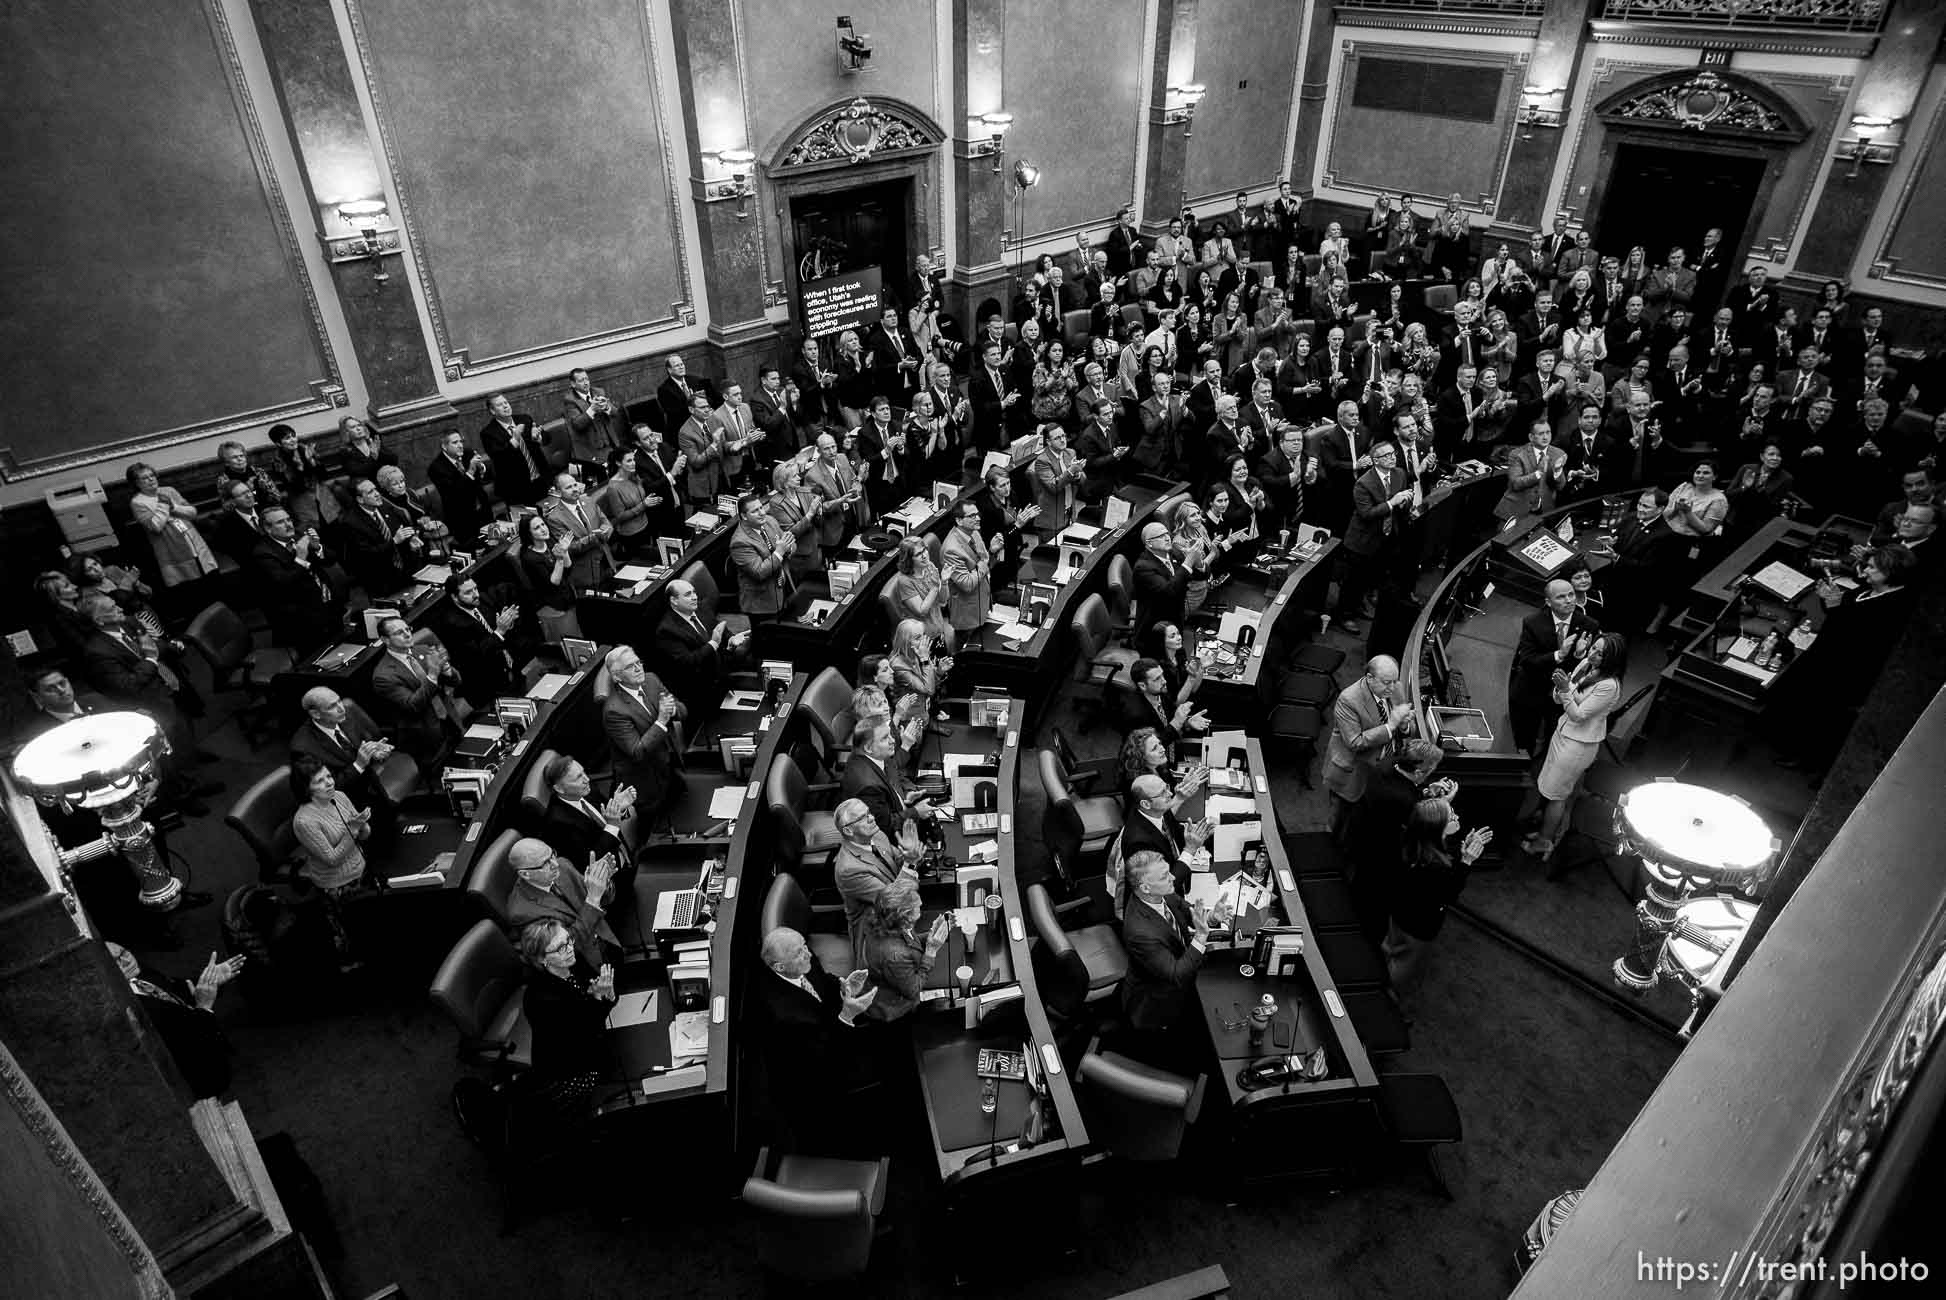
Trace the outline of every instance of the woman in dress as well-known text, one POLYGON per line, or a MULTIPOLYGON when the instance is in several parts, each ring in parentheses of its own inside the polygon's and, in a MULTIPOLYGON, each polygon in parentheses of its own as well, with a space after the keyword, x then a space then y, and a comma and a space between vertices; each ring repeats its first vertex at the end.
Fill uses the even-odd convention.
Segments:
POLYGON ((175 614, 186 616, 202 606, 205 586, 203 580, 218 570, 217 560, 194 522, 199 513, 176 488, 159 485, 155 469, 146 463, 138 462, 127 469, 126 479, 134 491, 129 507, 136 523, 147 533, 168 599, 175 614))
POLYGON ((879 993, 865 1013, 868 1019, 887 1021, 899 1019, 915 1009, 940 949, 945 946, 951 926, 946 912, 937 916, 923 937, 915 929, 924 910, 916 884, 902 876, 882 890, 865 916, 859 955, 868 974, 867 987, 876 987, 879 993))
POLYGON ((579 956, 571 934, 559 921, 545 918, 529 922, 520 930, 518 947, 527 970, 522 1012, 531 1032, 531 1064, 522 1081, 533 1096, 558 1109, 583 1107, 615 1063, 606 1022, 616 997, 613 968, 606 964, 591 970, 579 956))
POLYGON ((317 757, 303 753, 292 757, 289 778, 291 793, 298 802, 291 827, 303 855, 298 873, 330 899, 337 900, 357 889, 366 872, 366 861, 360 845, 370 836, 370 812, 358 810, 347 795, 337 789, 332 774, 317 757))
POLYGON ((1783 468, 1784 454, 1782 444, 1773 439, 1764 442, 1756 462, 1743 465, 1734 474, 1725 491, 1731 509, 1727 529, 1732 540, 1747 537, 1764 523, 1782 513, 1784 502, 1794 483, 1793 475, 1783 468))
POLYGON ((1221 310, 1211 327, 1211 340, 1214 345, 1213 357, 1217 360, 1226 376, 1242 364, 1246 356, 1253 330, 1250 318, 1243 313, 1240 295, 1234 292, 1225 296, 1221 310))
POLYGON ((1213 323, 1221 307, 1222 298, 1217 289, 1216 279, 1208 270, 1198 270, 1195 274, 1193 284, 1185 299, 1186 304, 1195 304, 1206 324, 1213 323))
POLYGON ((1447 847, 1462 828, 1449 800, 1443 798, 1420 799, 1407 815, 1400 848, 1400 868, 1390 882, 1387 906, 1390 918, 1383 947, 1393 996, 1402 999, 1417 988, 1428 947, 1442 927, 1446 911, 1462 889, 1468 872, 1492 838, 1492 831, 1479 826, 1464 835, 1456 855, 1447 847))
POLYGON ((1439 349, 1430 343, 1426 328, 1422 323, 1414 321, 1406 327, 1398 358, 1403 369, 1419 376, 1421 380, 1428 383, 1432 382, 1440 364, 1439 349))
POLYGON ((567 580, 571 565, 569 549, 570 538, 565 532, 557 539, 553 538, 548 523, 538 513, 522 517, 519 527, 520 549, 518 563, 526 578, 525 611, 538 620, 547 641, 556 642, 567 636, 581 636, 575 613, 575 595, 567 580))
POLYGON ((949 593, 938 566, 933 560, 926 537, 908 536, 900 540, 895 574, 890 585, 891 599, 901 620, 917 619, 945 646, 953 645, 953 635, 945 614, 949 593))
POLYGON ((1226 509, 1220 517, 1212 513, 1222 530, 1233 539, 1234 563, 1249 565, 1258 553, 1263 523, 1269 507, 1267 493, 1251 473, 1248 461, 1242 454, 1227 458, 1222 467, 1223 484, 1228 488, 1230 500, 1226 509))
POLYGON ((1555 671, 1552 696, 1562 709, 1536 782, 1544 805, 1540 828, 1522 844, 1527 851, 1543 861, 1552 854, 1564 830, 1574 792, 1583 774, 1593 763, 1607 734, 1607 718, 1621 703, 1621 679, 1627 664, 1627 644, 1621 635, 1610 632, 1595 638, 1586 654, 1571 671, 1555 671))
POLYGON ((1031 411, 1037 424, 1063 422, 1071 416, 1073 394, 1076 387, 1074 375, 1067 362, 1064 343, 1057 338, 1048 342, 1032 373, 1031 411))
POLYGON ((1403 284, 1395 282, 1389 285, 1387 299, 1382 310, 1376 313, 1368 326, 1368 338, 1373 330, 1389 329, 1394 340, 1403 339, 1409 328, 1405 305, 1403 284))
POLYGON ((1835 280, 1827 280, 1820 288, 1819 298, 1813 308, 1813 313, 1820 308, 1828 310, 1832 313, 1832 326, 1838 328, 1843 328, 1848 308, 1847 289, 1842 282, 1835 280))
POLYGON ((1671 493, 1663 514, 1673 532, 1698 541, 1719 536, 1729 515, 1730 505, 1727 495, 1716 485, 1716 468, 1713 460, 1706 458, 1697 462, 1688 481, 1678 485, 1671 493))
POLYGON ((1621 306, 1625 306, 1628 297, 1642 295, 1649 281, 1651 270, 1646 259, 1646 249, 1642 246, 1634 246, 1629 251, 1618 276, 1623 293, 1621 306))

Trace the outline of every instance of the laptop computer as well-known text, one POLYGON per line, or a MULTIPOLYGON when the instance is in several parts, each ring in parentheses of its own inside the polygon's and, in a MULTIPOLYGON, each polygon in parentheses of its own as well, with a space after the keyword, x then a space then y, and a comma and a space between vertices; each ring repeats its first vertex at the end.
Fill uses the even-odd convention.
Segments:
POLYGON ((658 895, 652 928, 657 931, 685 930, 693 928, 702 922, 707 905, 707 890, 715 863, 707 859, 703 864, 694 887, 664 891, 658 895))

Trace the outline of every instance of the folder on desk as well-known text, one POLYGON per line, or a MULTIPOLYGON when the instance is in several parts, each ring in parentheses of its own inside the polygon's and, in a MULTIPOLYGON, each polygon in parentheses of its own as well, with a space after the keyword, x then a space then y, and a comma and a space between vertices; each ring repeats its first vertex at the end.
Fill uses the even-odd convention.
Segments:
POLYGON ((615 572, 614 576, 617 581, 628 584, 649 580, 655 576, 655 570, 650 566, 638 564, 627 564, 619 567, 615 572))
POLYGON ((673 1018, 667 1028, 672 1066, 680 1066, 707 1059, 709 1046, 709 1013, 705 1010, 682 1012, 673 1018))
POLYGON ((712 820, 734 820, 738 815, 745 798, 746 788, 743 784, 720 786, 712 792, 709 804, 708 815, 712 820))
POLYGON ((433 586, 443 586, 454 570, 443 564, 428 564, 413 574, 414 581, 433 586))
POLYGON ((1112 495, 1105 500, 1103 507, 1103 528, 1109 530, 1116 529, 1127 523, 1132 515, 1132 504, 1125 498, 1112 495))
POLYGON ((617 1029, 656 1020, 659 995, 658 989, 645 992, 633 992, 618 996, 606 1020, 607 1029, 617 1029))
POLYGON ((706 1082, 707 1068, 701 1064, 690 1064, 661 1073, 645 1075, 640 1082, 644 1096, 651 1096, 694 1086, 699 1086, 706 1082))
POLYGON ((321 654, 313 661, 314 667, 328 672, 337 670, 364 651, 365 645, 350 643, 341 643, 321 654))

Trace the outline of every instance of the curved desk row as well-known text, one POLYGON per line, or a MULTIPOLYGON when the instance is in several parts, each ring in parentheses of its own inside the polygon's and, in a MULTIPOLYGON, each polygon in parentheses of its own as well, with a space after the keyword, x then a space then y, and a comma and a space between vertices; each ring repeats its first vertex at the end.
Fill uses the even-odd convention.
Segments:
POLYGON ((1212 594, 1217 598, 1203 613, 1220 615, 1229 609, 1258 615, 1248 647, 1231 640, 1233 661, 1228 665, 1210 664, 1194 698, 1199 708, 1209 711, 1214 726, 1261 727, 1276 702, 1279 676, 1287 648, 1312 638, 1303 625, 1307 613, 1315 617, 1322 606, 1339 541, 1333 537, 1311 552, 1292 551, 1271 563, 1239 570, 1212 594))

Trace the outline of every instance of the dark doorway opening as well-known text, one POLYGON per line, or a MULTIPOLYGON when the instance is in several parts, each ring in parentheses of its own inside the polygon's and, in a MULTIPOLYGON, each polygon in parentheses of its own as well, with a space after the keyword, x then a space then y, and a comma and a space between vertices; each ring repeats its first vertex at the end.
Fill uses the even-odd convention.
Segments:
POLYGON ((1630 247, 1643 246, 1651 266, 1660 265, 1671 245, 1684 245, 1693 261, 1703 233, 1712 226, 1723 229, 1723 249, 1738 251, 1768 164, 1764 157, 1622 142, 1616 148, 1600 211, 1597 245, 1605 252, 1622 257, 1630 247))
POLYGON ((912 183, 909 177, 872 186, 806 195, 791 199, 794 246, 798 259, 798 283, 864 267, 881 267, 884 287, 904 305, 909 274, 908 237, 912 183))

